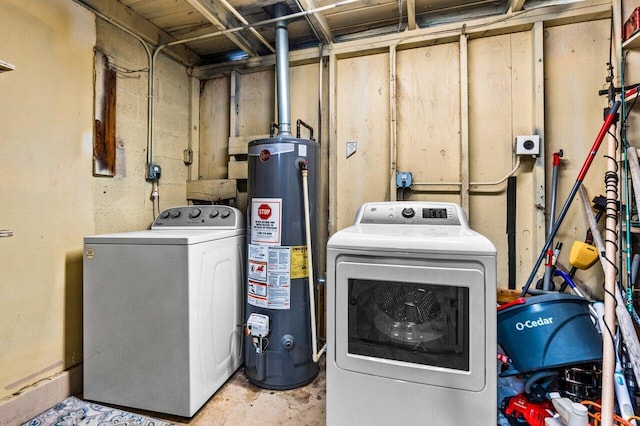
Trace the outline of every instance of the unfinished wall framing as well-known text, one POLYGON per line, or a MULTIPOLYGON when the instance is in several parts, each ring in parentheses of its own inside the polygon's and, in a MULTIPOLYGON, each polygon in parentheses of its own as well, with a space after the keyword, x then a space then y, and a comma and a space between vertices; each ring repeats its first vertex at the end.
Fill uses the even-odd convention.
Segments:
MULTIPOLYGON (((330 127, 319 142, 330 150, 323 172, 329 179, 327 236, 351 223, 358 207, 364 202, 404 198, 416 200, 452 201, 464 205, 473 227, 490 238, 499 250, 499 286, 507 284, 506 177, 517 167, 517 282, 524 282, 546 236, 545 181, 551 178, 544 158, 517 158, 514 154, 515 135, 541 134, 548 156, 568 142, 558 132, 574 133, 566 164, 579 165, 599 127, 604 100, 597 97, 608 53, 610 4, 593 1, 569 11, 552 7, 514 15, 509 23, 486 20, 431 30, 420 30, 363 41, 343 43, 324 49, 327 78, 322 87, 322 98, 329 102, 321 121, 330 127), (394 192, 395 171, 412 171, 416 184, 411 191, 394 192), (586 102, 568 102, 566 90, 557 91, 555 84, 566 85, 572 80, 585 84, 580 90, 586 102), (577 68, 561 71, 566 54, 555 51, 556 36, 578 61, 591 61, 591 65, 568 62, 577 68), (593 65, 594 58, 602 58, 602 67, 593 65), (573 114, 582 116, 580 123, 570 120, 573 114)), ((251 80, 246 69, 241 71, 241 83, 229 96, 241 102, 226 108, 227 99, 215 103, 221 107, 202 106, 216 112, 216 121, 230 110, 243 111, 234 118, 244 144, 254 135, 267 134, 273 114, 273 80, 268 59, 251 80), (272 101, 269 106, 255 102, 255 94, 259 94, 272 101), (257 119, 253 108, 269 111, 257 119)), ((317 111, 317 65, 311 65, 312 51, 291 52, 292 108, 294 116, 309 110, 317 111), (296 104, 302 99, 309 100, 304 105, 296 104)), ((569 216, 570 230, 561 235, 569 243, 586 229, 579 215, 569 216)), ((200 71, 200 78, 215 77, 210 85, 220 85, 227 76, 216 76, 213 66, 200 71)), ((601 168, 598 163, 590 173, 595 193, 600 190, 601 168)), ((597 271, 581 278, 593 286, 599 280, 597 271)), ((221 131, 214 146, 229 146, 221 131)), ((564 185, 575 170, 568 166, 562 176, 564 185)), ((565 190, 558 199, 564 201, 565 190)))

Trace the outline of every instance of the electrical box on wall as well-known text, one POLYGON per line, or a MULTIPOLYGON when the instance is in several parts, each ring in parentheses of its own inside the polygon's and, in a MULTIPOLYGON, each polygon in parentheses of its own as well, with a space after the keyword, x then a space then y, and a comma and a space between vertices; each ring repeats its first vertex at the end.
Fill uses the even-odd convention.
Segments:
POLYGON ((540 155, 540 135, 524 135, 522 136, 516 136, 516 155, 529 155, 536 156, 540 155))
POLYGON ((148 163, 146 166, 146 180, 149 181, 157 181, 160 179, 161 175, 161 168, 159 165, 152 163, 148 163))

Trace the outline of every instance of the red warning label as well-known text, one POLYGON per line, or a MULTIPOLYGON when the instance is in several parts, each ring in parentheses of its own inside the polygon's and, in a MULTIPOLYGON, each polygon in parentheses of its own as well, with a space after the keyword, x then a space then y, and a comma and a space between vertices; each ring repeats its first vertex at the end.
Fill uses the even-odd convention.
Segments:
POLYGON ((251 206, 251 243, 256 244, 279 245, 281 241, 281 233, 282 199, 261 199, 253 198, 251 206))
POLYGON ((271 207, 267 204, 261 204, 258 208, 258 215, 262 220, 266 220, 270 218, 272 213, 271 207))

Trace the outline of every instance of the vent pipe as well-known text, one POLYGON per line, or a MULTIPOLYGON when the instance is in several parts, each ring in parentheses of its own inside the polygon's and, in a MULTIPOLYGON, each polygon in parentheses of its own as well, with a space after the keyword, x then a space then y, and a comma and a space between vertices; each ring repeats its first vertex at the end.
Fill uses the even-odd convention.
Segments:
MULTIPOLYGON (((276 87, 277 93, 278 123, 278 135, 287 136, 291 135, 290 103, 289 88, 289 60, 288 29, 286 20, 276 22, 275 46, 276 52, 276 87)), ((288 9, 285 3, 278 3, 274 5, 274 14, 276 19, 287 15, 288 9)))

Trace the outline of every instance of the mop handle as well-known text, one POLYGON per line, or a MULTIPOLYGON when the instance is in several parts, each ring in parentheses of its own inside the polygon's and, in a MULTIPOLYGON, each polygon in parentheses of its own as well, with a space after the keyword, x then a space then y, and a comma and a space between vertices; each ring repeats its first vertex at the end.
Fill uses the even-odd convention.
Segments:
POLYGON ((609 111, 602 126, 580 171, 573 187, 561 211, 550 232, 543 248, 539 256, 534 265, 525 285, 522 290, 521 297, 525 297, 529 288, 532 283, 545 255, 553 240, 582 182, 600 146, 610 127, 615 121, 617 117, 617 112, 620 106, 620 101, 616 101, 609 111))

